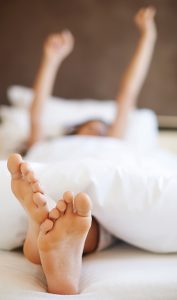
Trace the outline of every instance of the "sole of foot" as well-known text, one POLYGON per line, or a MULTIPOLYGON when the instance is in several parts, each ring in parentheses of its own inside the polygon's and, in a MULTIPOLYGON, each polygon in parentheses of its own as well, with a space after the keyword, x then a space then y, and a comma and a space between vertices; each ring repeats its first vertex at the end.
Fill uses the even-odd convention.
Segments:
POLYGON ((91 225, 91 201, 87 194, 83 193, 78 193, 75 198, 71 192, 65 192, 62 199, 59 200, 56 206, 49 214, 49 218, 43 222, 41 226, 38 241, 38 245, 42 266, 47 280, 49 292, 59 294, 78 294, 83 251, 86 238, 91 225))

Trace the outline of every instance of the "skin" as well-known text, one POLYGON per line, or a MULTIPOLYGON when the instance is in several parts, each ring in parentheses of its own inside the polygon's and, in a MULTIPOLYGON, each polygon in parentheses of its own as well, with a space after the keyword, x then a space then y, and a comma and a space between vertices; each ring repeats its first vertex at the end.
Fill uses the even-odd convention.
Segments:
MULTIPOLYGON (((48 211, 46 198, 35 175, 27 164, 22 160, 21 156, 14 154, 8 159, 8 166, 12 179, 12 189, 14 193, 27 213, 29 226, 24 246, 24 254, 32 263, 41 263, 46 277, 49 292, 60 294, 75 294, 79 293, 79 284, 82 262, 82 254, 93 252, 97 247, 99 240, 99 225, 96 220, 91 218, 91 201, 87 195, 83 193, 73 196, 71 192, 66 192, 52 211, 48 211)), ((107 128, 101 121, 91 121, 78 128, 77 135, 103 136, 108 136, 118 138, 123 138, 126 129, 128 116, 131 111, 136 107, 138 97, 145 80, 151 61, 156 39, 156 28, 154 20, 155 10, 152 6, 139 10, 134 19, 135 24, 139 31, 140 37, 132 58, 122 78, 116 99, 117 107, 115 121, 107 128)), ((60 33, 53 34, 48 37, 44 43, 42 61, 34 85, 34 96, 30 110, 30 123, 31 127, 28 143, 28 148, 43 139, 44 135, 41 121, 44 103, 52 92, 53 87, 56 75, 62 63, 72 51, 74 47, 74 38, 71 32, 65 30, 60 33)))
POLYGON ((41 264, 46 277, 49 292, 60 294, 74 294, 78 293, 79 282, 82 263, 82 257, 84 250, 91 251, 87 246, 86 240, 90 229, 92 220, 91 213, 91 201, 88 195, 84 193, 80 193, 75 196, 69 191, 65 192, 62 197, 57 203, 54 209, 49 212, 47 205, 47 199, 34 172, 31 169, 28 163, 24 162, 19 154, 12 154, 8 160, 8 168, 11 175, 11 182, 12 190, 18 200, 25 210, 28 218, 28 231, 24 246, 24 253, 27 258, 34 263, 41 264))
MULTIPOLYGON (((136 107, 137 100, 147 75, 151 61, 155 44, 157 34, 154 20, 155 10, 152 6, 147 8, 143 8, 138 11, 134 18, 134 22, 140 33, 140 37, 132 58, 120 81, 119 88, 116 98, 117 107, 115 119, 107 132, 107 136, 118 138, 123 138, 126 129, 128 116, 131 111, 136 107)), ((31 128, 28 143, 28 149, 37 142, 44 139, 44 134, 41 120, 42 120, 43 107, 45 102, 52 92, 56 75, 62 63, 73 50, 75 41, 73 36, 70 31, 66 30, 59 33, 50 35, 46 40, 44 44, 41 64, 34 83, 34 96, 30 110, 30 120, 31 128)), ((84 134, 93 135, 87 128, 91 124, 87 124, 84 129, 84 134)), ((83 134, 83 130, 79 130, 78 134, 83 134)), ((101 130, 96 130, 93 132, 98 132, 100 136, 101 130)))
POLYGON ((78 131, 77 130, 77 135, 94 136, 107 136, 108 128, 106 125, 99 121, 91 121, 86 124, 82 126, 81 125, 78 131))

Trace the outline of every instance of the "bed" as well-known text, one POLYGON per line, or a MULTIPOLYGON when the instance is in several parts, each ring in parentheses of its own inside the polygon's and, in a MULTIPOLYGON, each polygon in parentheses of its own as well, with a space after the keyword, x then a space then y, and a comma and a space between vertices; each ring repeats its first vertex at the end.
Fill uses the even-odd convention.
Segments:
MULTIPOLYGON (((0 299, 5 300, 19 300, 60 299, 115 299, 128 300, 149 299, 154 300, 158 299, 160 300, 177 300, 177 254, 156 254, 144 251, 122 242, 117 242, 117 244, 105 250, 84 257, 83 262, 83 268, 82 277, 80 285, 80 295, 72 296, 53 295, 46 293, 47 286, 41 267, 33 264, 26 260, 22 253, 22 249, 11 251, 0 251, 0 299)), ((162 132, 159 136, 159 143, 165 147, 170 148, 175 152, 177 150, 175 141, 176 137, 176 133, 162 132)))
POLYGON ((3 300, 19 300, 60 299, 117 299, 126 300, 130 299, 135 300, 144 299, 153 300, 160 299, 177 300, 177 254, 165 255, 159 255, 145 252, 124 243, 120 243, 109 249, 88 256, 84 258, 82 279, 80 285, 80 295, 72 296, 65 296, 53 295, 46 293, 46 283, 40 266, 33 265, 24 258, 20 250, 11 252, 0 251, 0 263, 1 267, 0 278, 0 298, 3 300))
MULTIPOLYGON (((117 241, 115 245, 105 250, 83 257, 83 267, 82 276, 80 284, 80 294, 73 296, 52 295, 46 292, 47 288, 45 279, 41 267, 33 264, 25 259, 21 249, 10 251, 0 251, 0 299, 5 300, 15 300, 66 299, 100 299, 143 300, 177 300, 177 253, 167 255, 154 253, 141 250, 126 243, 117 241)), ((177 145, 176 141, 177 135, 176 131, 161 131, 158 136, 158 142, 161 147, 171 151, 177 154, 177 145)))

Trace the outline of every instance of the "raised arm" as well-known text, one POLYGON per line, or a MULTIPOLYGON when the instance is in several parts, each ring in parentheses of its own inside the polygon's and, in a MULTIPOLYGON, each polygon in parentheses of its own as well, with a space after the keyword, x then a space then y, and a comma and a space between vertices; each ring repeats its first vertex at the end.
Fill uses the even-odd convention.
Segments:
POLYGON ((156 39, 156 28, 154 20, 155 13, 155 9, 151 7, 140 9, 136 15, 134 20, 136 25, 140 31, 140 38, 134 54, 130 63, 128 67, 125 72, 120 85, 119 92, 116 99, 118 106, 117 112, 115 120, 112 125, 109 132, 109 136, 121 138, 124 136, 125 130, 127 125, 127 121, 129 113, 136 105, 139 94, 146 78, 151 61, 156 39))
POLYGON ((34 87, 34 95, 30 109, 30 134, 28 144, 28 149, 35 143, 44 138, 43 137, 42 119, 44 103, 49 96, 52 92, 53 87, 55 80, 57 72, 63 60, 69 55, 73 48, 74 44, 74 39, 72 35, 69 31, 64 31, 60 34, 53 34, 49 36, 45 42, 43 51, 43 55, 40 67, 35 80, 34 87))

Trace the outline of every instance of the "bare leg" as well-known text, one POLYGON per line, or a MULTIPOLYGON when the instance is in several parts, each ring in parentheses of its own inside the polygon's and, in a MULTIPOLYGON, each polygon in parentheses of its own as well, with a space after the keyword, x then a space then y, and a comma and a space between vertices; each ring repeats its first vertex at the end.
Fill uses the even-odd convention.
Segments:
POLYGON ((74 198, 71 192, 65 192, 62 200, 58 201, 56 208, 49 213, 49 219, 45 220, 41 226, 38 241, 38 246, 42 265, 47 281, 49 292, 59 294, 77 294, 79 291, 79 284, 82 262, 82 256, 86 238, 91 225, 91 203, 89 198, 85 193, 80 193, 74 198))
POLYGON ((27 213, 29 223, 27 235, 24 245, 24 254, 29 260, 35 263, 41 263, 47 280, 49 292, 61 294, 74 294, 78 293, 83 252, 88 253, 93 252, 97 247, 99 235, 99 226, 96 220, 91 218, 91 203, 89 197, 83 193, 78 194, 74 200, 72 193, 68 192, 65 193, 62 200, 58 201, 56 208, 49 213, 46 204, 46 199, 36 178, 34 172, 30 170, 29 165, 22 160, 21 156, 17 154, 12 154, 8 160, 8 168, 12 177, 12 189, 14 193, 27 213))
POLYGON ((99 240, 99 224, 95 218, 93 217, 92 216, 92 221, 91 226, 86 239, 84 247, 84 252, 82 253, 87 254, 94 252, 97 248, 99 240))
POLYGON ((38 249, 37 244, 37 240, 39 232, 40 224, 47 218, 48 214, 48 209, 46 204, 46 198, 42 191, 38 181, 35 176, 33 171, 31 171, 29 165, 22 160, 21 156, 17 154, 14 154, 9 157, 8 162, 8 168, 11 174, 12 178, 11 184, 13 192, 25 210, 27 214, 28 218, 28 229, 26 239, 24 245, 24 253, 27 258, 34 263, 40 263, 40 258, 38 249))

